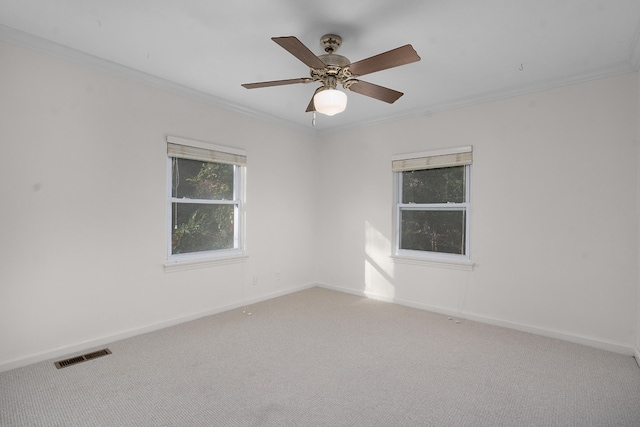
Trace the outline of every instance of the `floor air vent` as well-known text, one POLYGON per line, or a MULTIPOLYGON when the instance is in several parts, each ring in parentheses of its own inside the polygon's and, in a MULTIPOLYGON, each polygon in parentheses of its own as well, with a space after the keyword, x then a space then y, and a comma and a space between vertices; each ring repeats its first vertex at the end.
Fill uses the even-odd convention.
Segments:
POLYGON ((56 368, 60 369, 100 357, 105 356, 113 353, 107 348, 100 350, 83 355, 55 362, 56 368))

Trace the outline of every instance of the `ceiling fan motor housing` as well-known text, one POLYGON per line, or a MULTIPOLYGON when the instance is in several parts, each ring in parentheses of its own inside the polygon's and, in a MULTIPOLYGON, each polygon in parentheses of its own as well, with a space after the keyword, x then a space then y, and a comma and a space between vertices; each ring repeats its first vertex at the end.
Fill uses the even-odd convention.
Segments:
POLYGON ((341 55, 335 54, 325 54, 317 56, 328 66, 333 66, 344 67, 350 64, 349 59, 341 55))
POLYGON ((338 35, 332 34, 328 34, 321 37, 320 44, 327 53, 317 57, 327 66, 323 69, 311 69, 311 77, 318 81, 322 81, 325 87, 330 88, 335 88, 336 82, 342 84, 347 77, 350 77, 345 75, 346 67, 350 64, 350 60, 344 56, 334 53, 342 45, 342 38, 338 35))

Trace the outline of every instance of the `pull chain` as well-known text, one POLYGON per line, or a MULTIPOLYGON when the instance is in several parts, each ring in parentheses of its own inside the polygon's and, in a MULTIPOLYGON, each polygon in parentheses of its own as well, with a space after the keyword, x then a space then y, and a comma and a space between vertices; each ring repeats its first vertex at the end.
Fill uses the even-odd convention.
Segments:
POLYGON ((313 111, 312 126, 315 127, 316 123, 316 112, 315 110, 313 111))

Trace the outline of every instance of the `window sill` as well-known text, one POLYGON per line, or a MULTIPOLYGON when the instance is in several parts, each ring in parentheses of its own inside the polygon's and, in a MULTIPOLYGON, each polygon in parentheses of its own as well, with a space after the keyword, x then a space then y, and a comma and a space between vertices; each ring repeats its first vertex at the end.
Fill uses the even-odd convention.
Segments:
POLYGON ((189 260, 170 261, 164 262, 164 269, 165 273, 170 272, 189 270, 224 265, 228 265, 240 263, 244 263, 249 256, 245 254, 236 255, 214 258, 193 259, 189 260))
POLYGON ((400 255, 392 255, 391 258, 394 263, 401 264, 415 265, 453 269, 467 271, 472 271, 474 266, 473 261, 464 259, 455 259, 433 258, 412 257, 400 255))

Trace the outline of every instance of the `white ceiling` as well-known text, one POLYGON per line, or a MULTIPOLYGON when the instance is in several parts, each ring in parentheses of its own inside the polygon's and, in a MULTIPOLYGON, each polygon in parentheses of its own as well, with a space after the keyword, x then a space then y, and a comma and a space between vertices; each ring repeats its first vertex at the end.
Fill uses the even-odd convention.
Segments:
POLYGON ((640 0, 383 0, 363 1, 237 0, 227 1, 195 0, 0 0, 0 38, 103 68, 220 105, 310 132, 327 132, 375 122, 411 116, 637 70, 640 64, 640 0), (329 33, 341 35, 344 43, 338 52, 354 62, 410 42, 423 60, 419 62, 367 75, 361 79, 406 93, 392 105, 350 92, 346 112, 332 117, 318 115, 315 129, 311 127, 311 113, 304 112, 317 84, 304 84, 247 90, 240 83, 308 77, 309 68, 270 39, 275 36, 295 36, 318 55, 323 53, 319 43, 320 36, 329 33))

